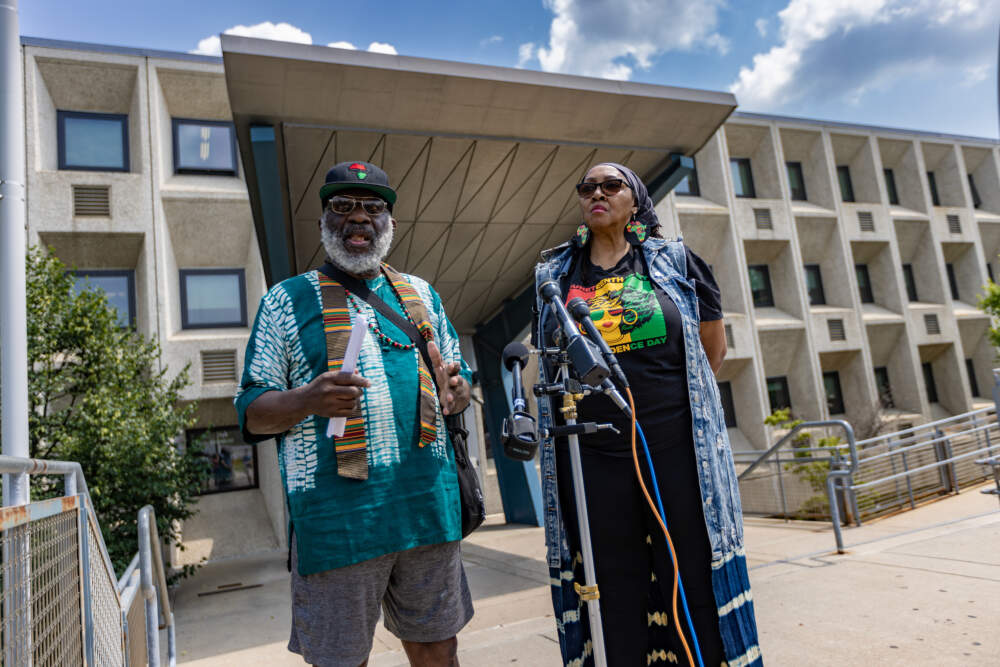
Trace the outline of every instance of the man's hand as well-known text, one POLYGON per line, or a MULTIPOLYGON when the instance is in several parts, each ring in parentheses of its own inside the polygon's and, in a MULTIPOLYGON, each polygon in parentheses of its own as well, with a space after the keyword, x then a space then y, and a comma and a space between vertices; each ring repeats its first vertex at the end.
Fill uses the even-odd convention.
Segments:
POLYGON ((341 417, 351 417, 359 403, 363 390, 370 385, 369 381, 357 374, 327 371, 317 377, 302 389, 304 403, 309 413, 328 418, 341 417))
POLYGON ((434 367, 430 370, 434 373, 437 381, 437 385, 440 389, 439 398, 443 415, 456 414, 462 412, 469 404, 471 392, 470 386, 459 374, 462 365, 458 362, 445 363, 436 344, 434 341, 428 343, 428 350, 431 361, 434 367))

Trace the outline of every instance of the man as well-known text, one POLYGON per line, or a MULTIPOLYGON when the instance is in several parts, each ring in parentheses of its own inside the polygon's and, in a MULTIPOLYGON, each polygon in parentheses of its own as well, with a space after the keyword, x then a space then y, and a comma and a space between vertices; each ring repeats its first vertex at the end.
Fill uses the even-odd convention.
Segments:
POLYGON ((462 412, 470 400, 469 371, 462 360, 456 335, 433 288, 417 277, 397 274, 382 262, 390 248, 396 224, 390 213, 397 197, 382 169, 365 162, 346 162, 332 166, 319 193, 324 210, 318 224, 329 263, 360 281, 429 339, 430 370, 407 334, 336 280, 336 270, 310 271, 272 286, 261 302, 247 350, 241 388, 235 400, 245 440, 255 443, 276 436, 290 520, 292 571, 292 625, 289 649, 316 666, 365 666, 382 606, 386 627, 400 638, 412 666, 458 665, 456 635, 474 614, 460 554, 461 514, 454 457, 442 415, 462 412), (351 325, 359 312, 370 323, 354 375, 339 371, 351 325), (330 418, 347 417, 343 437, 326 436, 330 418))

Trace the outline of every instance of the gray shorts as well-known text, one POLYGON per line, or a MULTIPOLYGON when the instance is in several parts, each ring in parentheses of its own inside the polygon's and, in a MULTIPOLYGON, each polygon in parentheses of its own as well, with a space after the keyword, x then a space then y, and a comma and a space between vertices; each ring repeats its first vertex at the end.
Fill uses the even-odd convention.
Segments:
POLYGON ((291 588, 292 598, 292 625, 288 649, 301 655, 306 662, 323 667, 356 667, 369 657, 381 608, 385 613, 385 627, 402 641, 433 642, 452 638, 473 616, 472 600, 462 563, 460 541, 417 547, 405 551, 388 554, 348 566, 305 576, 298 575, 295 543, 293 535, 291 588))

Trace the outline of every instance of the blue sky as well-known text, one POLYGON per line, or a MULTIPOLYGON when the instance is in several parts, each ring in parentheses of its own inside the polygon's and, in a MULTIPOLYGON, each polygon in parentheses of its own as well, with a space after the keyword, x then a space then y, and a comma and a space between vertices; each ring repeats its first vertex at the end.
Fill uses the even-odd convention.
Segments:
POLYGON ((400 54, 735 92, 741 110, 997 138, 997 58, 1000 3, 995 0, 764 0, 752 3, 727 0, 484 0, 423 2, 387 0, 332 3, 309 0, 286 3, 180 0, 164 3, 111 0, 20 0, 21 34, 38 37, 179 51, 211 52, 218 47, 212 37, 226 31, 324 45, 333 43, 400 54))

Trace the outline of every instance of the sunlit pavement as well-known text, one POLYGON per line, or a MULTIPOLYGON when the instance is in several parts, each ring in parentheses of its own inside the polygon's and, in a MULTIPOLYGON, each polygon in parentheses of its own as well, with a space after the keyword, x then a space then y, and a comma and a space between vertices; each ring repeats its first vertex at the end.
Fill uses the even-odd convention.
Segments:
MULTIPOLYGON (((848 554, 836 555, 830 524, 747 518, 745 535, 762 650, 767 665, 996 665, 1000 650, 1000 506, 996 498, 971 489, 911 511, 844 531, 848 554)), ((552 616, 542 528, 504 525, 498 515, 464 542, 463 553, 477 614, 459 636, 460 660, 465 667, 504 665, 560 665, 555 623, 552 616)), ((180 664, 202 667, 232 665, 303 665, 302 659, 286 651, 290 620, 288 575, 283 551, 210 564, 180 586, 174 601, 180 664)), ((369 665, 380 667, 408 664, 398 641, 379 625, 369 665)))

